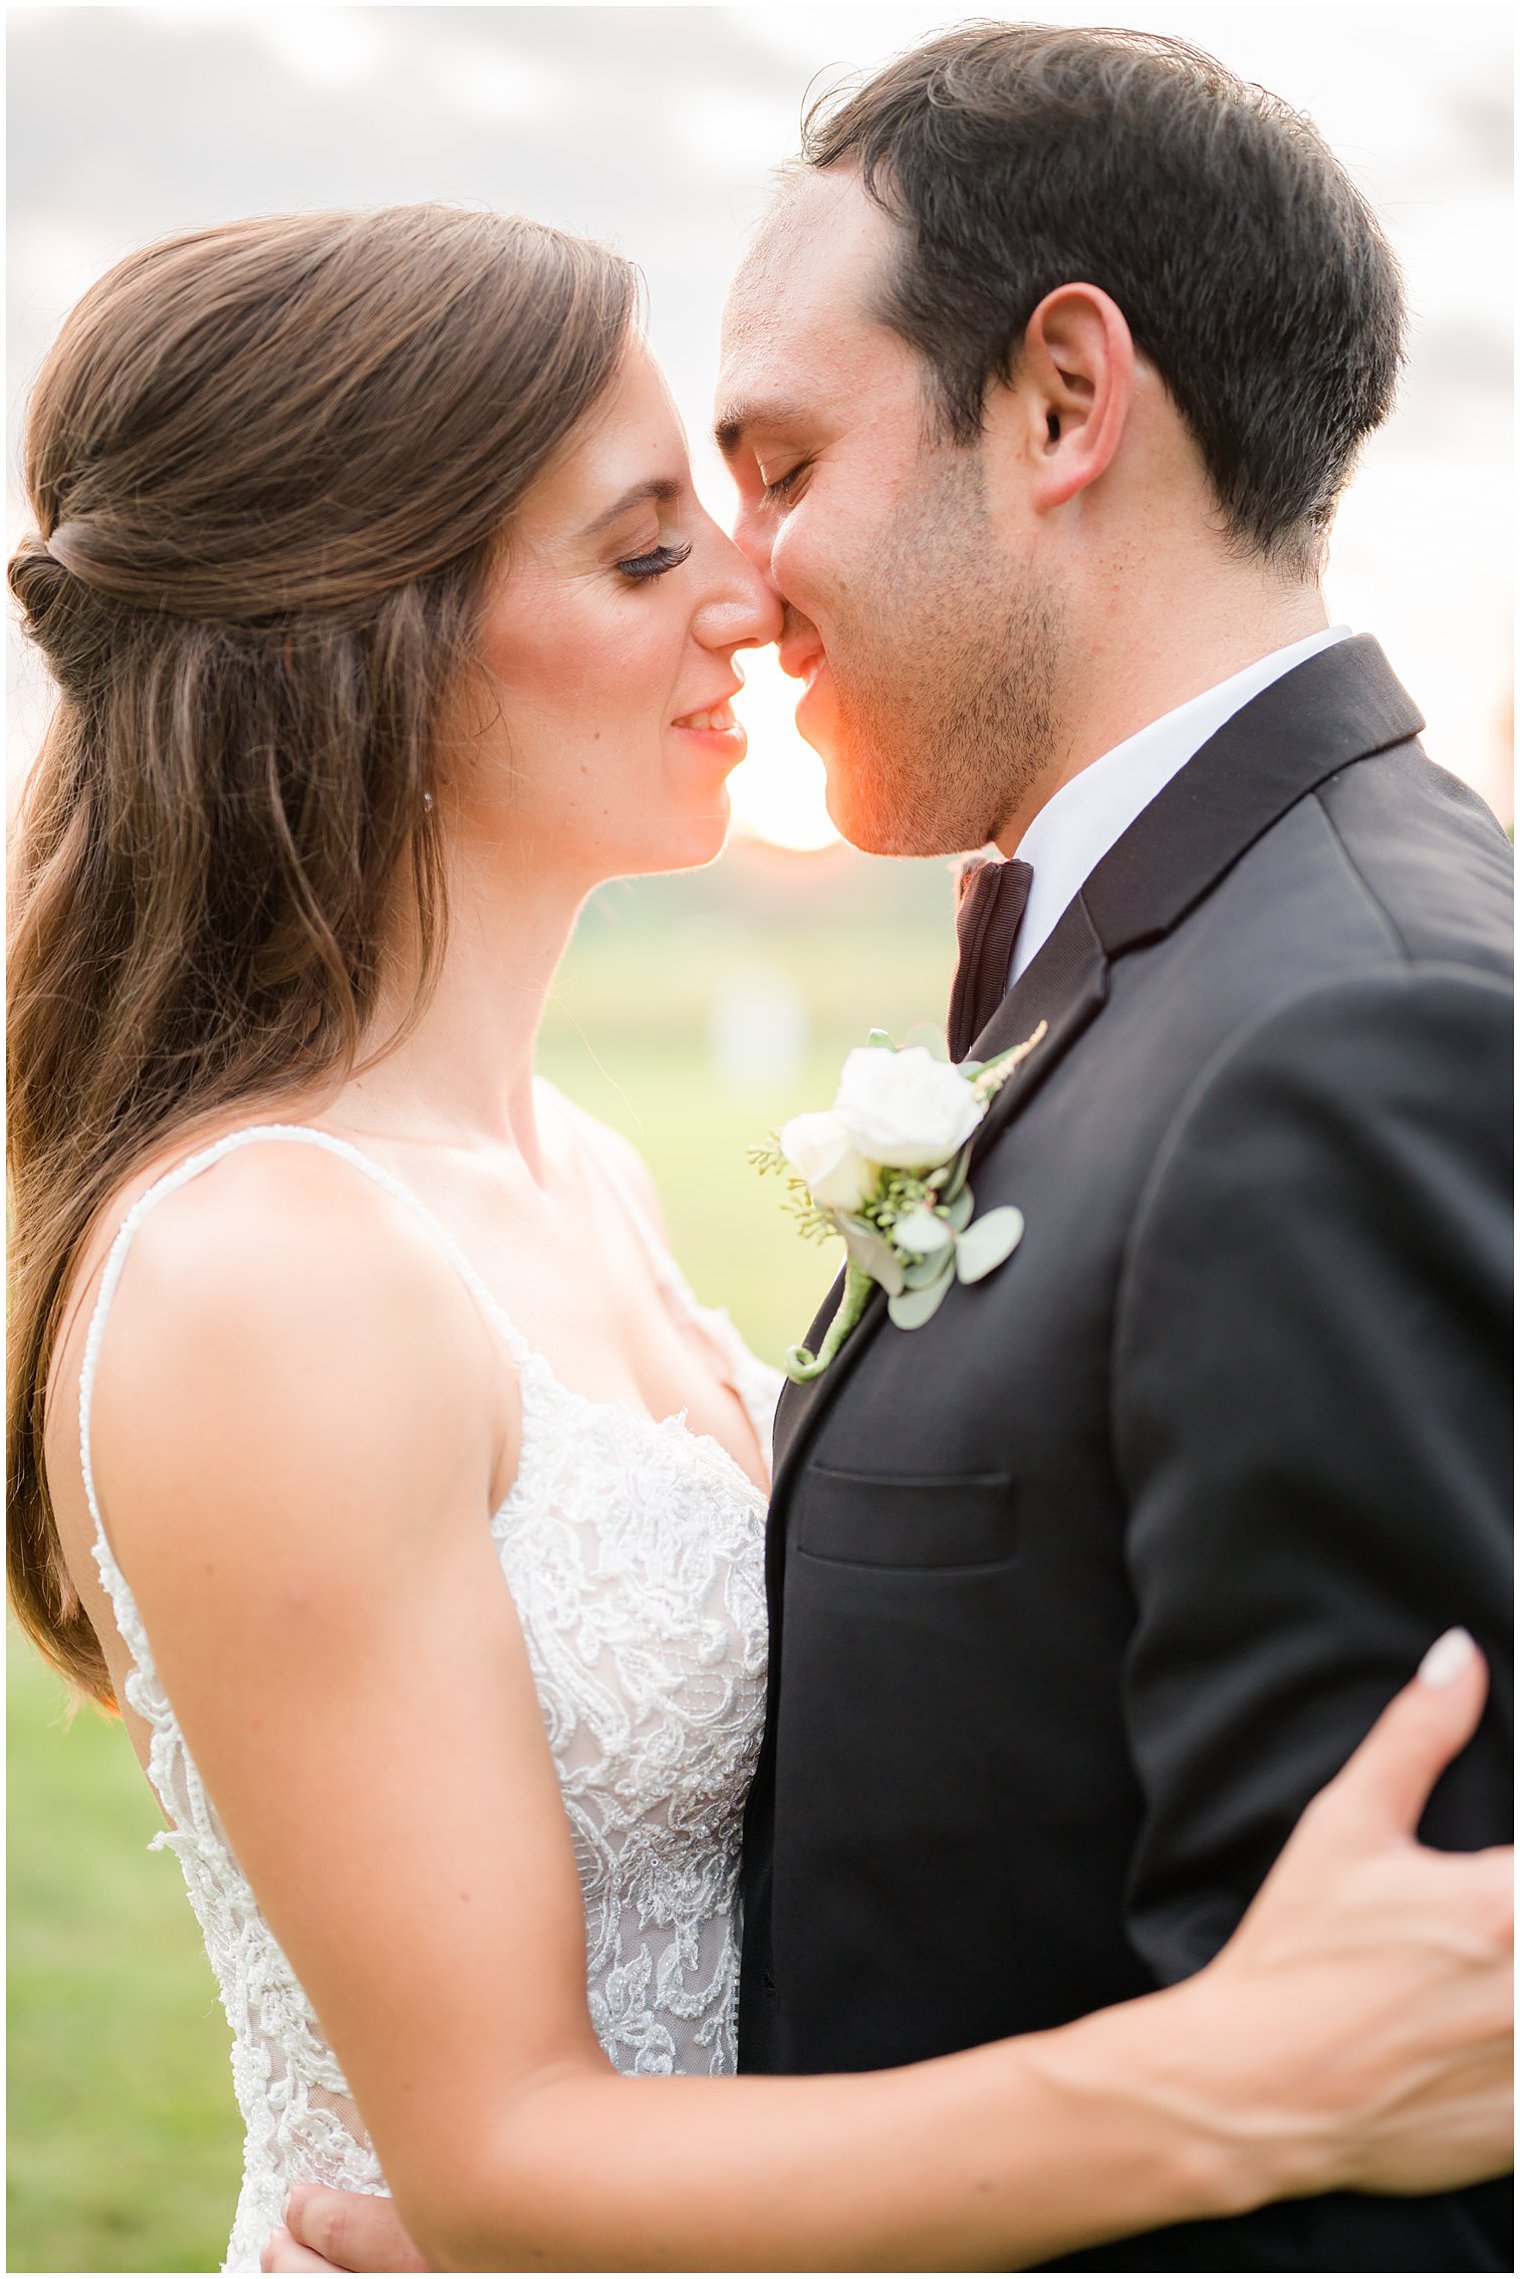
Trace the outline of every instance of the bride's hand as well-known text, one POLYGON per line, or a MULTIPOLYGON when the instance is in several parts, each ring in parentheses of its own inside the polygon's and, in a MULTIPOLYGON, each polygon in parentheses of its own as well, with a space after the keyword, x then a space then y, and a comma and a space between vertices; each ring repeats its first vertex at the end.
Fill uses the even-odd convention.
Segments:
POLYGON ((390 2197, 347 2193, 313 2186, 296 2185, 288 2197, 284 2225, 268 2238, 261 2253, 261 2269, 267 2273, 306 2271, 395 2272, 418 2273, 430 2270, 403 2227, 390 2197))
POLYGON ((1512 2150, 1513 1853, 1505 1848, 1458 1855, 1422 1847, 1413 1835, 1435 1779, 1476 1730, 1487 1690, 1486 1666, 1467 1634, 1453 1631, 1436 1644, 1418 1675, 1390 1704, 1358 1751, 1308 1808, 1233 1938, 1207 1968, 1173 1993, 1207 2007, 1226 2070, 1239 2063, 1256 2080, 1257 2119, 1265 2119, 1260 2084, 1278 2082, 1306 2164, 1283 2188, 1299 2194, 1341 2188, 1412 2195, 1456 2187, 1506 2170, 1512 2150))

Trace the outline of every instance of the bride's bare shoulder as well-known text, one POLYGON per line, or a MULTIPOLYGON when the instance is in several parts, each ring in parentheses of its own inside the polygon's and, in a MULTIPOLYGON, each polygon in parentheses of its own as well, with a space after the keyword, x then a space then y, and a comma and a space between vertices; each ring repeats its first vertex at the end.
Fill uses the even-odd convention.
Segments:
MULTIPOLYGON (((147 1447, 161 1464, 169 1441, 253 1456, 270 1434, 316 1463, 324 1433, 340 1422, 356 1429, 373 1414, 442 1418, 471 1442, 486 1442, 499 1409, 500 1361, 469 1292, 435 1237, 404 1201, 331 1146, 249 1135, 173 1185, 173 1175, 207 1152, 204 1146, 143 1167, 102 1214, 81 1315, 95 1312, 107 1254, 121 1225, 132 1226, 98 1347, 94 1432, 119 1472, 147 1447)), ((63 1368, 83 1366, 78 1322, 63 1368)))
POLYGON ((89 1262, 93 1283, 120 1232, 130 1225, 131 1238, 112 1315, 131 1294, 134 1314, 157 1302, 176 1310, 209 1310, 241 1318, 247 1307, 289 1308, 297 1301, 330 1319, 347 1311, 362 1320, 378 1298, 427 1304, 430 1293, 452 1297, 461 1285, 438 1241, 399 1196, 325 1135, 260 1130, 170 1149, 137 1170, 99 1214, 89 1262))

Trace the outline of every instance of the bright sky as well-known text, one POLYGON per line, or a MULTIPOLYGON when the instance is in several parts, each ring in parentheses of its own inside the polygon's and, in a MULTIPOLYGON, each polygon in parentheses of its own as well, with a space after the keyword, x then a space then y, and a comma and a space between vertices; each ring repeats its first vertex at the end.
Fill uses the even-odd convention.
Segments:
MULTIPOLYGON (((125 249, 171 230, 256 211, 432 198, 506 206, 609 239, 642 264, 650 285, 650 330, 690 429, 703 494, 721 520, 730 512, 728 483, 706 437, 723 288, 767 191, 768 169, 794 150, 804 93, 817 80, 869 67, 943 22, 1024 12, 969 6, 20 8, 10 10, 10 415, 14 472, 25 391, 54 329, 82 289, 125 249)), ((1115 9, 1120 22, 1190 39, 1310 113, 1382 213, 1406 271, 1416 324, 1401 408, 1371 449, 1337 527, 1327 591, 1333 617, 1377 634, 1429 720, 1428 749, 1509 815, 1510 613, 1510 9, 1499 6, 1415 6, 1275 3, 1115 9)), ((792 692, 769 655, 747 661, 751 757, 734 781, 740 825, 787 844, 816 844, 828 834, 818 765, 790 725, 792 692)), ((12 659, 12 775, 27 765, 47 701, 34 667, 12 659)), ((1042 21, 1114 21, 1055 0, 1028 9, 1042 21)), ((12 477, 11 531, 23 526, 12 477)))

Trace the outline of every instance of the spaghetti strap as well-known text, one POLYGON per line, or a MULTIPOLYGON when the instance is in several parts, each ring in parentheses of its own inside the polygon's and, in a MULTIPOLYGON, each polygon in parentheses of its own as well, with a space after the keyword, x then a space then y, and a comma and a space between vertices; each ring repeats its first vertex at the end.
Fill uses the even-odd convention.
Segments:
POLYGON ((522 1335, 455 1242, 432 1213, 399 1178, 350 1143, 314 1127, 284 1124, 266 1124, 240 1128, 185 1159, 151 1185, 128 1211, 111 1245, 86 1338, 79 1388, 80 1463, 87 1504, 95 1530, 97 1563, 109 1548, 93 1472, 90 1427, 94 1388, 107 1318, 132 1245, 143 1222, 158 1204, 217 1162, 244 1147, 265 1141, 313 1145, 352 1165, 413 1214, 448 1257, 487 1320, 519 1367, 535 1358, 522 1335))

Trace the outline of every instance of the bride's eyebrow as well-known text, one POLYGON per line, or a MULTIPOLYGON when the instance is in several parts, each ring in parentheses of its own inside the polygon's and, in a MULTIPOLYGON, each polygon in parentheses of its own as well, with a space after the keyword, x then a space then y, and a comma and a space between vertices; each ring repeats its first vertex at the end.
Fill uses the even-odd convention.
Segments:
POLYGON ((583 540, 597 538, 636 506, 650 502, 665 505, 673 503, 681 494, 683 485, 673 477, 650 479, 632 487, 582 530, 578 536, 583 540))

